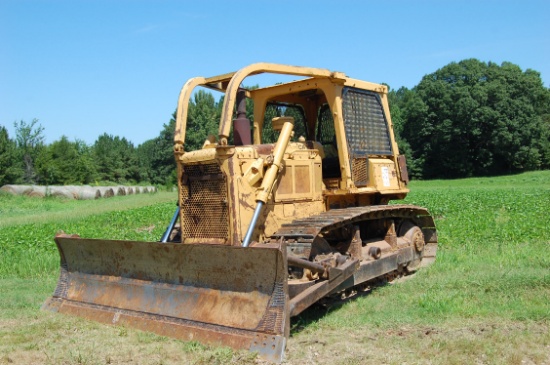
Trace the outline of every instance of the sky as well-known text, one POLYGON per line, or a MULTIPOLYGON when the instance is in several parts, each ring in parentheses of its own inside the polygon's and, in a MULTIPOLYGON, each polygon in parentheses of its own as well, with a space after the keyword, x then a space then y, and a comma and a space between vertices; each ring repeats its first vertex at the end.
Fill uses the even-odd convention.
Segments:
POLYGON ((425 75, 432 73, 450 63, 472 58, 485 62, 512 62, 523 70, 532 69, 540 72, 544 85, 550 88, 550 0, 397 0, 329 1, 323 0, 233 1, 107 0, 0 0, 0 124, 8 129, 10 139, 15 137, 14 122, 38 119, 48 144, 65 136, 72 140, 81 140, 90 145, 103 133, 124 137, 137 145, 156 137, 175 111, 180 90, 187 79, 197 76, 212 76, 234 71, 257 61, 323 68, 343 72, 353 78, 390 85, 392 89, 415 87, 425 75))

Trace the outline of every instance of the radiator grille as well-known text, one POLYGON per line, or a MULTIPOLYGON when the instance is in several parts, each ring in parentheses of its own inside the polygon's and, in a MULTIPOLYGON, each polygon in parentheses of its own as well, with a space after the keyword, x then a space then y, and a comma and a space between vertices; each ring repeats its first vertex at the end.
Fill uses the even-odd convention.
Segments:
POLYGON ((352 159, 352 178, 354 182, 355 186, 359 187, 368 186, 368 163, 366 157, 361 158, 356 158, 352 159))
POLYGON ((180 201, 182 224, 182 238, 203 239, 215 239, 228 240, 228 224, 227 183, 226 178, 217 163, 205 165, 190 165, 184 166, 184 172, 182 178, 182 185, 180 201))
POLYGON ((392 155, 391 142, 386 119, 379 95, 375 93, 348 88, 346 88, 343 97, 343 105, 345 129, 351 156, 372 155, 392 155))
POLYGON ((387 123, 380 97, 378 94, 372 92, 350 88, 345 88, 343 95, 343 112, 346 136, 350 155, 352 176, 355 186, 360 187, 368 185, 368 155, 392 155, 392 150, 391 141, 387 123))

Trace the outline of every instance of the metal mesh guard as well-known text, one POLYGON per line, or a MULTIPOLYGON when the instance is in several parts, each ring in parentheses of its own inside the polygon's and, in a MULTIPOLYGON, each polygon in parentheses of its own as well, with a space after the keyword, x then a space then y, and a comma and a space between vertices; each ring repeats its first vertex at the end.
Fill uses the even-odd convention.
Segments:
POLYGON ((182 225, 182 238, 217 239, 228 239, 228 221, 227 188, 226 178, 217 163, 206 165, 190 165, 184 166, 184 173, 181 193, 182 225))
POLYGON ((383 109, 377 94, 348 88, 344 93, 343 101, 344 117, 346 134, 348 141, 351 156, 380 155, 392 155, 391 142, 383 109))

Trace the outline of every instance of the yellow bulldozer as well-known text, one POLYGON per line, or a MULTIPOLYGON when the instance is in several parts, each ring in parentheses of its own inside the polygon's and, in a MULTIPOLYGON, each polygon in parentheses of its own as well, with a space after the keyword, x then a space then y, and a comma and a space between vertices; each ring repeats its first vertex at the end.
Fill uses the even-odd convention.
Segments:
POLYGON ((351 291, 381 277, 412 272, 436 259, 437 236, 434 220, 424 207, 388 203, 406 197, 408 178, 405 157, 399 154, 392 127, 386 86, 350 78, 343 73, 323 69, 264 63, 256 63, 234 72, 212 77, 195 77, 185 83, 179 96, 174 141, 174 154, 177 167, 178 191, 177 210, 160 242, 117 241, 80 238, 75 235, 58 235, 55 239, 61 259, 60 279, 54 293, 44 304, 44 309, 80 316, 105 323, 125 325, 171 337, 250 350, 271 361, 281 361, 289 334, 290 319, 322 299, 351 291), (198 86, 222 93, 224 99, 217 136, 210 135, 200 150, 184 151, 189 100, 198 86), (243 83, 259 75, 270 80, 281 78, 285 80, 266 87, 245 87, 243 83))

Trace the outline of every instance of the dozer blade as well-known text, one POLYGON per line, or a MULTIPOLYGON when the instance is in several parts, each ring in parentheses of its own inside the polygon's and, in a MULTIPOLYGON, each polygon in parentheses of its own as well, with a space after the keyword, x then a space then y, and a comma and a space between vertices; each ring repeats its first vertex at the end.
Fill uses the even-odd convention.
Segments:
POLYGON ((43 304, 43 309, 75 315, 102 322, 128 326, 186 340, 192 340, 258 352, 261 357, 276 362, 281 362, 289 330, 288 305, 285 253, 278 247, 248 248, 222 245, 190 244, 101 240, 66 237, 56 237, 56 242, 61 258, 61 272, 55 293, 43 304))

